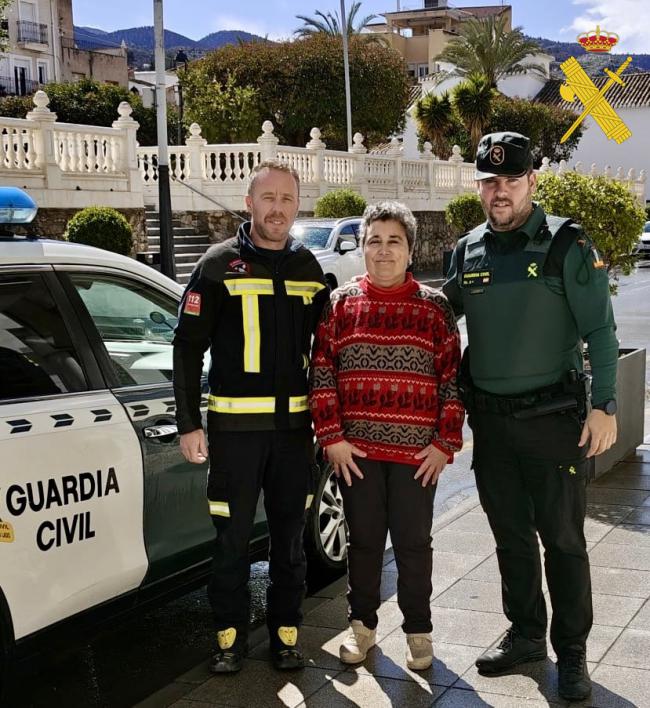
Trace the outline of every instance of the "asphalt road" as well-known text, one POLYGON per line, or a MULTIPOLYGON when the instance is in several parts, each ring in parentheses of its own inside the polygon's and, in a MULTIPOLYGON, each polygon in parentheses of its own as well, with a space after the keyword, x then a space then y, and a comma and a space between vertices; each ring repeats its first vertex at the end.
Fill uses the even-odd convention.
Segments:
MULTIPOLYGON (((44 706, 72 708, 111 707, 130 706, 155 692, 178 676, 204 660, 212 648, 213 636, 210 626, 210 615, 204 588, 117 625, 112 630, 66 656, 49 656, 37 666, 31 666, 18 677, 5 705, 12 708, 40 707, 44 706)), ((620 280, 619 294, 613 299, 619 338, 623 347, 643 347, 650 351, 650 261, 642 264, 632 276, 620 280)), ((475 493, 473 475, 471 471, 471 431, 466 429, 464 449, 441 478, 436 495, 434 515, 438 516, 475 493)), ((267 563, 257 563, 252 566, 252 620, 258 625, 264 622, 264 591, 267 579, 267 563)), ((650 360, 646 372, 646 441, 650 440, 650 360)), ((464 323, 461 321, 461 334, 466 342, 464 323)))

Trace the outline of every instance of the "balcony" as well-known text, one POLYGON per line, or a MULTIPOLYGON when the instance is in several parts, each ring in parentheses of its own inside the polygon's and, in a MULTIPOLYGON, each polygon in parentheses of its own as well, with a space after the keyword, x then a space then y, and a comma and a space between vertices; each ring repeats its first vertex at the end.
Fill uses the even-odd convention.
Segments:
POLYGON ((7 96, 17 96, 32 95, 39 89, 40 85, 38 81, 27 79, 21 76, 0 76, 0 97, 7 96))
POLYGON ((27 44, 31 44, 48 45, 48 25, 29 21, 21 20, 17 22, 18 37, 17 39, 18 43, 27 44))

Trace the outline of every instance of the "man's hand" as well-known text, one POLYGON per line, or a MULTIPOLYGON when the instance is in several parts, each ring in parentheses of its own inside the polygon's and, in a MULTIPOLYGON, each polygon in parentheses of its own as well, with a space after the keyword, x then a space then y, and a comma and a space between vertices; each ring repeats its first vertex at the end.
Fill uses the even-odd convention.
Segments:
POLYGON ((203 429, 198 429, 191 432, 180 435, 180 450, 186 460, 191 463, 200 464, 204 463, 208 456, 206 440, 203 429))
POLYGON ((335 474, 338 478, 342 475, 348 487, 352 485, 352 473, 363 480, 363 474, 353 459, 353 455, 361 457, 367 457, 366 453, 347 441, 344 440, 339 442, 331 444, 326 447, 327 458, 332 462, 335 474))
POLYGON ((590 439, 590 445, 586 457, 591 457, 602 453, 609 449, 616 441, 617 435, 617 424, 615 415, 609 415, 598 409, 593 409, 588 416, 585 422, 579 442, 580 447, 584 446, 590 439))
POLYGON ((414 479, 421 478, 421 484, 424 488, 428 484, 435 485, 439 476, 447 464, 448 459, 448 455, 435 446, 430 444, 414 456, 417 460, 425 458, 415 474, 414 479))

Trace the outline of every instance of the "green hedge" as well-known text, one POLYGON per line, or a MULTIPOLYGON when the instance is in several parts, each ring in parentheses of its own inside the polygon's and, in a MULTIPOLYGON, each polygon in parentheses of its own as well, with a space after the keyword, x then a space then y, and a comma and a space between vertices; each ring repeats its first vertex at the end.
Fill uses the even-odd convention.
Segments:
POLYGON ((324 195, 317 200, 314 211, 315 217, 334 218, 340 218, 357 216, 361 216, 366 208, 367 202, 361 195, 349 189, 339 189, 330 192, 324 195))
POLYGON ((462 194, 450 200, 445 209, 445 218, 446 222, 461 233, 467 232, 485 221, 485 215, 479 197, 475 194, 462 194))
POLYGON ((68 221, 65 236, 71 242, 92 246, 124 255, 130 255, 132 248, 132 229, 125 217, 116 209, 109 207, 89 207, 79 211, 68 221))

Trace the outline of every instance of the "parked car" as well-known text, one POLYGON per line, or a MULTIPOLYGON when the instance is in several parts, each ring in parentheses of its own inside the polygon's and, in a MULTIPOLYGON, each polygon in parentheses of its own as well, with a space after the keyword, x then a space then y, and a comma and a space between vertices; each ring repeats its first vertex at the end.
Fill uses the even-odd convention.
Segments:
MULTIPOLYGON (((0 237, 0 548, 0 686, 10 659, 28 656, 49 640, 73 637, 143 603, 194 588, 208 578, 214 533, 205 495, 207 465, 188 464, 180 454, 172 386, 172 339, 182 287, 148 266, 110 252, 55 240, 32 240, 5 232, 0 237)), ((346 541, 341 499, 329 466, 319 468, 319 486, 308 518, 307 545, 311 552, 310 563, 343 570, 345 563, 346 541)), ((251 546, 251 560, 267 557, 268 531, 260 499, 251 546)), ((16 208, 3 210, 0 187, 0 219, 16 218, 16 208)), ((203 412, 207 410, 207 384, 204 379, 203 412)))
POLYGON ((650 221, 646 221, 638 242, 634 251, 634 254, 641 259, 650 259, 650 221))
POLYGON ((291 235, 305 244, 314 254, 321 265, 330 288, 333 289, 346 282, 356 275, 362 275, 365 271, 365 265, 362 252, 359 246, 359 229, 362 219, 356 217, 337 219, 313 218, 296 219, 291 231, 291 235))

